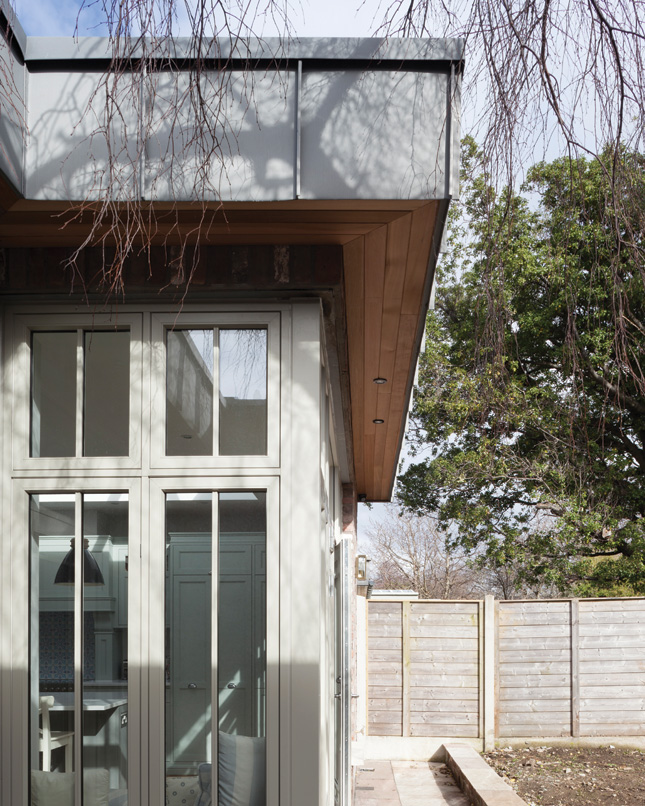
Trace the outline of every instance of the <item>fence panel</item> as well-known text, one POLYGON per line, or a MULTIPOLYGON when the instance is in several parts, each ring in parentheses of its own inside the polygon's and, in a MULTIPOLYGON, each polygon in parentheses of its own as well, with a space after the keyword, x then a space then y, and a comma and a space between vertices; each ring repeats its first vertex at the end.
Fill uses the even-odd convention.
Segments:
POLYGON ((498 726, 497 733, 498 737, 533 736, 570 736, 572 732, 571 694, 572 688, 571 649, 571 610, 569 601, 537 601, 529 602, 499 601, 498 652, 498 726))
POLYGON ((606 600, 580 600, 580 732, 582 736, 645 735, 645 600, 606 600))
POLYGON ((420 602, 410 602, 409 628, 410 632, 410 736, 422 736, 478 737, 479 733, 479 602, 420 602))
POLYGON ((368 657, 367 674, 368 696, 368 733, 372 735, 389 736, 402 736, 403 676, 402 649, 403 645, 402 630, 402 602, 370 602, 368 609, 368 657))
POLYGON ((579 737, 645 735, 645 598, 618 599, 503 601, 496 603, 497 618, 493 621, 492 596, 489 601, 368 601, 367 672, 368 694, 368 734, 375 736, 482 738, 488 745, 495 738, 579 737))

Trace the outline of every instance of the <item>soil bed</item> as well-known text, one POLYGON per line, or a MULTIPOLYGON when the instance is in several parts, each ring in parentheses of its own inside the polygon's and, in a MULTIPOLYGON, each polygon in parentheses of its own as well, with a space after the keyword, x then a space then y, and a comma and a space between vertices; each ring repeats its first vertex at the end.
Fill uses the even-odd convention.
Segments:
POLYGON ((512 749, 500 749, 484 755, 488 762, 515 790, 531 806, 643 806, 645 802, 645 753, 641 751, 606 746, 598 748, 574 747, 536 747, 512 749))

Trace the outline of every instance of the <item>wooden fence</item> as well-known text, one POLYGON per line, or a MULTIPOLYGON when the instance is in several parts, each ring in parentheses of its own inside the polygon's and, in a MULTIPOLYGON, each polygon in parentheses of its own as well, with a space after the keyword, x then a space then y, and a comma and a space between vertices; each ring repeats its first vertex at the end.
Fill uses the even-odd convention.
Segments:
POLYGON ((489 745, 494 738, 537 737, 645 736, 645 598, 496 601, 488 596, 483 601, 369 601, 367 624, 367 733, 374 736, 482 738, 489 745))

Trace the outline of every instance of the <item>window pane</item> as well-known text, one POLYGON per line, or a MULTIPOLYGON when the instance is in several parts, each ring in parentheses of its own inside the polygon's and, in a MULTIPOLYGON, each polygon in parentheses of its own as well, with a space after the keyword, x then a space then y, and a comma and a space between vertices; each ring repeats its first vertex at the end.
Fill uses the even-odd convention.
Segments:
POLYGON ((76 456, 76 383, 77 361, 77 332, 42 332, 32 334, 31 436, 31 457, 51 457, 76 456))
POLYGON ((167 374, 166 385, 167 455, 183 456, 194 455, 213 455, 213 330, 175 330, 167 332, 167 374))
POLYGON ((112 799, 128 790, 128 698, 127 663, 128 652, 127 629, 128 607, 127 591, 128 535, 128 497, 121 493, 84 494, 83 501, 84 566, 83 637, 83 745, 82 749, 84 804, 98 803, 107 791, 112 799))
POLYGON ((220 493, 219 500, 219 561, 218 660, 219 793, 230 791, 235 787, 235 759, 241 752, 250 761, 244 783, 249 803, 265 803, 266 769, 265 727, 266 723, 265 693, 266 689, 266 494, 262 492, 220 493))
POLYGON ((219 401, 219 451, 221 455, 265 455, 267 451, 267 331, 263 329, 220 330, 219 339, 219 372, 220 378, 219 401))
POLYGON ((74 601, 73 556, 70 541, 74 533, 74 495, 32 495, 30 503, 31 559, 30 668, 31 685, 30 734, 31 803, 43 802, 47 789, 58 792, 58 802, 64 806, 73 806, 73 763, 74 723, 74 601))
POLYGON ((32 495, 30 508, 31 534, 31 726, 30 733, 31 775, 31 804, 54 803, 72 806, 74 782, 74 747, 81 741, 84 803, 107 803, 108 798, 127 793, 127 593, 127 557, 128 507, 127 496, 121 493, 102 493, 83 496, 83 567, 80 573, 74 562, 75 498, 73 494, 32 495), (75 623, 81 618, 81 691, 75 689, 75 623), (83 578, 83 613, 74 611, 75 587, 83 578), (82 704, 82 736, 76 734, 74 715, 78 704, 82 704))
POLYGON ((127 456, 129 452, 129 398, 130 376, 130 334, 126 331, 97 332, 84 333, 85 386, 84 393, 84 456, 127 456))
POLYGON ((211 678, 212 493, 168 494, 166 501, 166 549, 167 565, 166 588, 166 759, 167 787, 176 776, 197 775, 200 764, 210 762, 212 737, 211 678))

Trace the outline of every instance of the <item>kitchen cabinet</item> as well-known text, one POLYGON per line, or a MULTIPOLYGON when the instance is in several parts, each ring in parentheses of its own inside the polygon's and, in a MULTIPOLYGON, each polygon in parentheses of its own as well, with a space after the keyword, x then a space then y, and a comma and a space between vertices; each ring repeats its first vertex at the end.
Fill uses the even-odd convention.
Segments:
MULTIPOLYGON (((211 666, 210 630, 211 602, 211 536, 197 534, 172 534, 168 551, 167 610, 170 628, 166 728, 169 770, 177 774, 194 770, 196 764, 210 759, 211 666)), ((266 570, 265 535, 252 533, 220 534, 219 554, 218 655, 218 728, 228 733, 252 736, 264 735, 266 600, 265 584, 266 570)))

